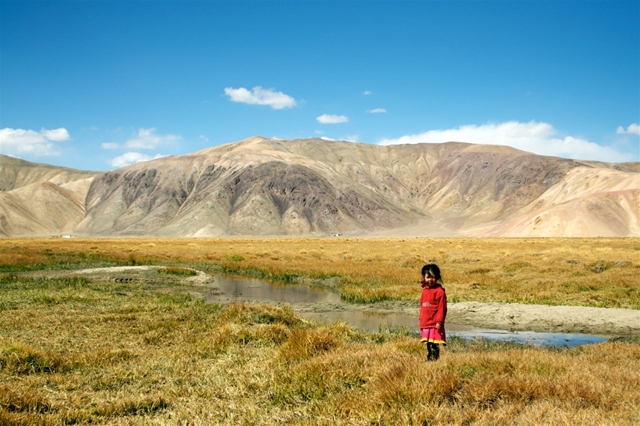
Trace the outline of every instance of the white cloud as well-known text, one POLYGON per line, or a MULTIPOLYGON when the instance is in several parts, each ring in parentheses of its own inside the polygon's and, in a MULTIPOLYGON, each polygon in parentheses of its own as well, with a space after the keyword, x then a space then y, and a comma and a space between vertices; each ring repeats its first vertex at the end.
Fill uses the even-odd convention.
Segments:
POLYGON ((376 109, 369 110, 366 112, 371 113, 385 113, 387 112, 385 108, 374 108, 376 109))
POLYGON ((633 155, 619 152, 608 146, 602 146, 592 142, 570 136, 563 137, 557 137, 557 131, 549 123, 531 121, 527 123, 511 121, 497 124, 467 125, 452 129, 444 129, 432 130, 418 134, 407 135, 394 139, 384 139, 378 143, 382 145, 401 144, 412 144, 425 142, 432 143, 437 143, 453 141, 480 144, 506 145, 522 150, 542 155, 557 156, 567 158, 613 162, 634 161, 633 155))
POLYGON ((163 157, 162 155, 158 154, 153 157, 149 155, 144 154, 135 152, 128 152, 120 156, 113 158, 110 162, 111 166, 116 167, 124 167, 133 164, 137 163, 151 160, 163 157))
POLYGON ((621 126, 618 127, 616 133, 619 134, 631 134, 640 135, 640 125, 636 123, 632 123, 632 124, 628 126, 626 130, 621 126))
POLYGON ((292 108, 297 104, 294 98, 281 92, 277 92, 272 89, 264 89, 260 86, 256 86, 250 91, 247 89, 242 87, 237 89, 231 88, 225 88, 224 90, 226 95, 229 96, 231 101, 242 103, 262 105, 267 105, 274 109, 292 108))
POLYGON ((330 138, 325 136, 323 136, 321 137, 319 138, 326 141, 334 141, 337 139, 330 138))
POLYGON ((359 137, 356 133, 356 135, 347 135, 347 138, 346 136, 345 141, 352 142, 358 142, 359 137))
POLYGON ((325 114, 321 115, 316 118, 319 123, 326 124, 335 124, 347 122, 349 121, 348 117, 347 117, 343 115, 334 115, 325 114))
POLYGON ((49 140, 56 141, 65 141, 70 139, 70 136, 68 132, 65 128, 59 128, 50 130, 43 129, 42 128, 40 132, 44 138, 49 140))
POLYGON ((163 136, 155 134, 156 129, 152 128, 146 129, 142 128, 138 130, 138 138, 128 140, 125 144, 126 148, 145 149, 153 149, 162 144, 174 142, 182 138, 178 135, 165 135, 163 136))
POLYGON ((367 90, 366 89, 363 93, 363 95, 371 95, 372 93, 371 91, 367 90))
POLYGON ((209 142, 209 138, 203 135, 200 135, 199 138, 201 140, 204 142, 209 142))
POLYGON ((70 136, 68 132, 65 128, 51 129, 52 130, 42 129, 40 131, 6 128, 0 129, 0 153, 11 155, 29 154, 37 156, 46 156, 59 155, 52 142, 59 142, 69 140, 70 136))
POLYGON ((104 142, 106 143, 102 143, 101 145, 103 149, 115 149, 119 148, 119 144, 115 142, 104 142))

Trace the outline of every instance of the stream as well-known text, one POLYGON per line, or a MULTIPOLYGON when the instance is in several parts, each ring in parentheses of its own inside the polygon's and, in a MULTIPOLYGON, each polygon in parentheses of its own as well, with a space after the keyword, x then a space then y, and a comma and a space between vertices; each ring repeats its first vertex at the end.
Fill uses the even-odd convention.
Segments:
MULTIPOLYGON (((231 277, 218 275, 213 277, 213 282, 207 283, 207 288, 203 293, 206 303, 261 302, 288 304, 298 314, 307 319, 326 324, 342 322, 366 331, 377 331, 381 329, 394 329, 403 328, 418 336, 419 332, 417 321, 417 305, 415 315, 400 313, 386 313, 356 309, 354 305, 343 302, 337 293, 326 289, 312 288, 305 285, 276 285, 263 280, 231 277)), ((446 328, 448 337, 456 336, 466 339, 482 339, 499 342, 512 342, 539 346, 570 347, 601 342, 607 340, 605 337, 583 334, 547 333, 529 331, 513 332, 506 330, 483 329, 470 326, 446 322, 446 328)))

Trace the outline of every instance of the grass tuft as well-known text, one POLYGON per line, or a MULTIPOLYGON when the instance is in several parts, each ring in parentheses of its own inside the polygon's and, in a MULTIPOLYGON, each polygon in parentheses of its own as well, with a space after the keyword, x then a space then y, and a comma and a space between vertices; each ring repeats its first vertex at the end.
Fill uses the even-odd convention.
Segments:
POLYGON ((305 323, 297 316, 293 312, 289 306, 279 307, 281 306, 261 305, 233 304, 226 309, 222 314, 220 318, 220 322, 230 322, 247 325, 266 324, 282 324, 288 326, 300 326, 305 323))
POLYGON ((76 366, 76 362, 68 357, 59 356, 50 351, 36 349, 24 344, 11 344, 3 343, 0 347, 0 368, 7 371, 11 374, 22 375, 26 375, 42 373, 56 373, 67 372, 71 370, 76 366))
POLYGON ((279 355, 282 360, 286 362, 294 362, 328 352, 336 348, 340 345, 340 341, 325 330, 320 328, 319 330, 293 330, 290 336, 280 349, 279 355))
POLYGON ((170 407, 170 405, 163 397, 159 396, 149 397, 151 396, 145 396, 141 397, 127 399, 105 404, 92 410, 92 414, 103 417, 142 416, 149 416, 166 409, 170 407))
POLYGON ((189 268, 182 267, 178 267, 172 266, 174 267, 166 267, 157 269, 157 273, 163 274, 181 276, 193 276, 197 275, 197 271, 189 268))
MULTIPOLYGON (((47 413, 53 411, 53 408, 51 402, 39 392, 33 390, 25 391, 17 391, 9 387, 10 386, 0 384, 0 412, 5 411, 11 413, 47 413)), ((0 423, 5 424, 1 422, 2 417, 0 417, 0 423)))

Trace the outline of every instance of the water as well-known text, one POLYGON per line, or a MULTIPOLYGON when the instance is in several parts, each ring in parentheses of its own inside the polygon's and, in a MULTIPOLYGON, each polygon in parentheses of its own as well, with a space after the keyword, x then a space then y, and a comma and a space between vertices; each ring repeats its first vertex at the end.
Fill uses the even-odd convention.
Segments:
MULTIPOLYGON (((326 312, 299 312, 302 317, 326 324, 342 322, 366 331, 376 331, 382 329, 404 328, 418 335, 417 319, 416 315, 410 315, 399 313, 382 313, 354 310, 352 306, 341 301, 339 295, 329 290, 312 288, 304 285, 275 285, 262 280, 216 276, 203 294, 207 303, 256 302, 264 301, 291 304, 295 310, 297 304, 322 304, 333 309, 326 312)), ((571 347, 605 341, 605 337, 581 334, 545 333, 528 331, 520 332, 512 332, 504 330, 481 329, 460 324, 446 323, 447 336, 456 336, 466 339, 474 339, 478 338, 498 342, 503 341, 540 346, 566 346, 571 347)))
MULTIPOLYGON (((471 326, 452 323, 446 323, 446 332, 449 337, 457 336, 466 339, 482 339, 499 342, 503 341, 538 346, 566 346, 570 347, 601 342, 607 340, 605 337, 582 334, 546 333, 529 331, 511 332, 506 330, 488 329, 482 329, 471 326)), ((340 321, 361 329, 369 331, 376 331, 382 328, 404 328, 409 330, 417 336, 419 335, 416 316, 403 314, 386 314, 355 311, 340 311, 338 312, 306 313, 300 313, 303 317, 322 323, 329 324, 340 321)))
POLYGON ((552 346, 557 347, 564 346, 571 347, 602 342, 607 340, 606 337, 582 334, 546 333, 541 332, 523 331, 511 332, 504 330, 478 329, 470 331, 461 331, 450 334, 467 339, 473 339, 480 338, 490 341, 505 342, 503 341, 539 346, 552 346))
POLYGON ((266 301, 292 304, 301 303, 323 303, 342 304, 339 295, 329 290, 317 289, 302 285, 274 285, 262 280, 219 276, 215 276, 213 283, 209 285, 214 290, 204 293, 206 303, 223 302, 266 301))

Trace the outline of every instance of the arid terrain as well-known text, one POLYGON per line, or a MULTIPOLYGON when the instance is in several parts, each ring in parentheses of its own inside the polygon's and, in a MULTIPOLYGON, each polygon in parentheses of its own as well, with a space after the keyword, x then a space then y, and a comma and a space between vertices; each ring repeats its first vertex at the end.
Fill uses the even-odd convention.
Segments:
POLYGON ((640 163, 599 163, 540 156, 507 147, 458 143, 382 146, 316 139, 282 140, 254 137, 238 142, 211 148, 188 155, 166 157, 107 172, 87 172, 31 163, 0 155, 0 234, 8 236, 161 236, 194 237, 231 236, 324 236, 328 235, 413 236, 570 237, 640 237, 640 163))

